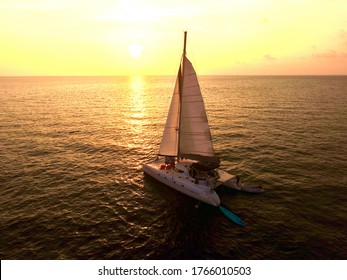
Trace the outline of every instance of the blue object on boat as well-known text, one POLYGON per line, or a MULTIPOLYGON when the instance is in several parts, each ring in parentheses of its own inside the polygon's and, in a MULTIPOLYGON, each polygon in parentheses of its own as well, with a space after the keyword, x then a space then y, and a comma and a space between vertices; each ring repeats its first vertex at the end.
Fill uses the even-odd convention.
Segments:
POLYGON ((226 208, 222 206, 219 206, 219 208, 226 217, 235 223, 243 227, 245 226, 245 225, 242 219, 235 214, 233 212, 226 208))

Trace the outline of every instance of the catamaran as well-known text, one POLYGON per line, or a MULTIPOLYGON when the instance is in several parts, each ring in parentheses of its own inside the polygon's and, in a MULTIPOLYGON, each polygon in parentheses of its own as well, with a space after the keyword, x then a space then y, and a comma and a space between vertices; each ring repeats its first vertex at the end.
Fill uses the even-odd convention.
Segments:
POLYGON ((222 203, 215 189, 223 184, 228 187, 238 190, 243 190, 253 192, 263 192, 262 188, 256 185, 252 185, 242 184, 238 176, 230 174, 220 169, 220 160, 214 151, 211 134, 204 103, 196 73, 191 62, 189 60, 186 55, 187 32, 184 32, 184 43, 183 52, 170 107, 157 159, 154 161, 143 165, 143 171, 159 181, 172 188, 198 200, 214 206, 218 206, 222 203))

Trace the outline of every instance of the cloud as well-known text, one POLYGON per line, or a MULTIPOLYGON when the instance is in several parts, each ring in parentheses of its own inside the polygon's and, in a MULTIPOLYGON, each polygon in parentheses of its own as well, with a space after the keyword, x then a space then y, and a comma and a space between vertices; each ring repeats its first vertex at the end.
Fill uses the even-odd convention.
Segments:
POLYGON ((274 61, 275 61, 278 59, 268 54, 267 54, 263 56, 263 59, 269 62, 274 61))
POLYGON ((346 49, 347 47, 347 31, 346 31, 342 29, 341 31, 340 29, 339 36, 339 37, 341 40, 342 47, 346 49))
POLYGON ((346 39, 347 41, 347 30, 346 32, 343 28, 342 31, 341 29, 339 33, 340 39, 341 37, 344 41, 346 39))
POLYGON ((48 1, 36 0, 30 2, 21 0, 22 1, 5 1, 1 3, 0 2, 0 6, 2 9, 15 10, 21 10, 29 12, 32 11, 39 11, 37 12, 44 11, 53 11, 62 8, 64 5, 63 1, 53 0, 48 1))
POLYGON ((341 60, 347 60, 347 52, 338 52, 334 50, 330 50, 330 51, 320 53, 316 53, 312 55, 314 58, 325 59, 341 60))

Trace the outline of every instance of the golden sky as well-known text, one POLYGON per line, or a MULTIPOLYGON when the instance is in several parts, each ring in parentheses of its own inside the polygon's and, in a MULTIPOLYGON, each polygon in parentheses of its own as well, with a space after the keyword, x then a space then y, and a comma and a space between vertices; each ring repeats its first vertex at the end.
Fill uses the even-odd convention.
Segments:
POLYGON ((168 1, 162 0, 0 0, 0 76, 23 75, 176 75, 182 50, 184 29, 188 31, 187 54, 199 74, 279 75, 286 74, 347 74, 347 0, 182 0, 168 1))

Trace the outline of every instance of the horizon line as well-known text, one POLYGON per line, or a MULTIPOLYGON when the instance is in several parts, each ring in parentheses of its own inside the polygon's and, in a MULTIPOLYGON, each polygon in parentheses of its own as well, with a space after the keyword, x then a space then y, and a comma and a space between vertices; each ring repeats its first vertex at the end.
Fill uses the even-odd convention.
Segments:
MULTIPOLYGON (((0 78, 13 77, 131 77, 135 76, 150 77, 168 77, 175 76, 177 75, 171 74, 164 74, 166 75, 158 74, 148 74, 144 75, 140 74, 125 74, 123 75, 0 75, 0 78)), ((218 77, 225 76, 255 76, 264 77, 268 76, 271 77, 276 76, 281 77, 309 76, 316 76, 318 77, 323 76, 321 77, 328 76, 347 76, 347 74, 200 74, 197 76, 214 76, 218 77)))

